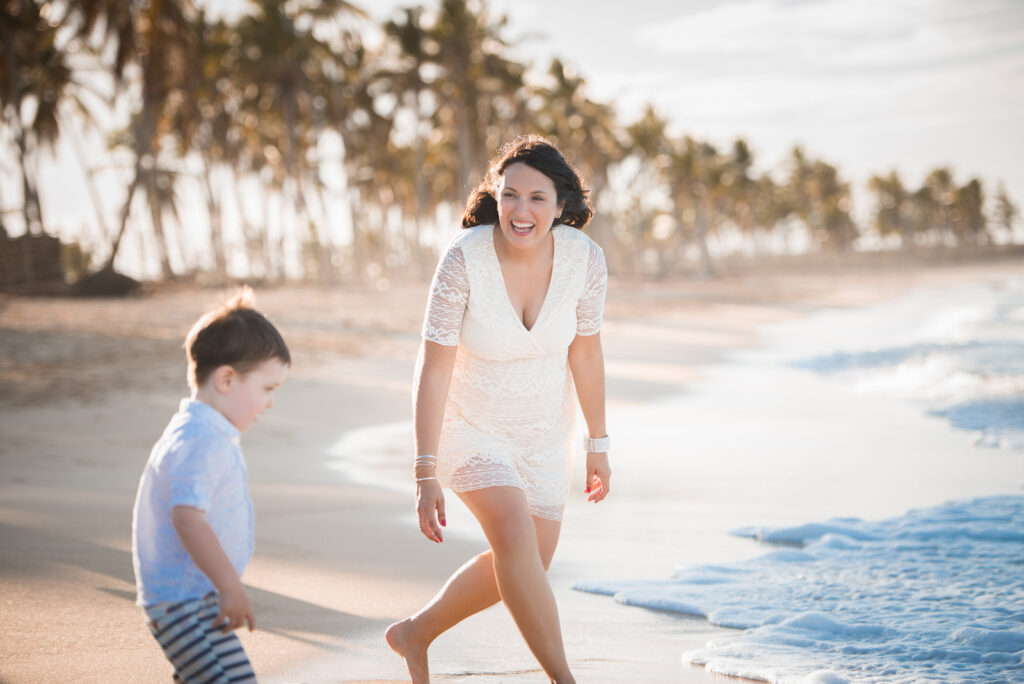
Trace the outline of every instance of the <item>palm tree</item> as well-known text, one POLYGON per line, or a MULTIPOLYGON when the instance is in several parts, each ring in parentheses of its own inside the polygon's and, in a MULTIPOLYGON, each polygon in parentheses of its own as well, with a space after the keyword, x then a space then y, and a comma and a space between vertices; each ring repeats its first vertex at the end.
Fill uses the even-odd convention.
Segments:
POLYGON ((846 251, 851 247, 858 234, 857 228, 850 215, 850 191, 849 184, 840 180, 837 167, 818 160, 813 167, 814 187, 814 199, 818 207, 817 215, 821 217, 820 230, 820 240, 826 248, 839 251, 846 251))
MULTIPOLYGON (((624 182, 623 194, 626 199, 624 204, 617 213, 616 222, 620 227, 617 231, 616 249, 608 257, 621 268, 626 267, 636 274, 645 271, 645 254, 660 255, 654 246, 653 226, 655 217, 661 215, 662 207, 654 208, 664 198, 662 172, 669 162, 670 143, 667 132, 668 122, 658 114, 652 105, 648 104, 640 118, 626 127, 625 159, 619 164, 624 182)), ((660 263, 654 267, 660 271, 660 263)))
POLYGON ((21 2, 5 2, 0 18, 0 36, 3 46, 3 58, 0 62, 0 107, 5 125, 9 128, 15 143, 23 197, 22 211, 26 232, 40 234, 44 232, 44 218, 39 197, 34 155, 42 147, 52 145, 59 135, 59 103, 73 83, 72 71, 67 62, 67 55, 57 44, 59 23, 52 21, 55 10, 48 4, 26 0, 21 2), (32 101, 35 107, 22 107, 28 101, 32 101))
POLYGON ((521 92, 524 67, 502 56, 508 45, 502 35, 506 22, 505 17, 493 23, 482 0, 442 0, 436 20, 430 28, 429 37, 436 50, 434 60, 441 74, 432 84, 437 102, 434 121, 454 139, 457 176, 454 201, 460 201, 483 174, 489 154, 510 133, 502 123, 501 111, 512 112, 504 121, 514 118, 525 103, 525 94, 521 92))
POLYGON ((169 131, 168 121, 173 118, 175 109, 186 104, 188 100, 190 70, 188 66, 190 24, 196 12, 191 0, 155 0, 146 4, 128 0, 79 0, 74 6, 77 12, 78 33, 85 41, 93 37, 97 26, 103 27, 102 43, 96 49, 100 53, 109 45, 114 45, 110 71, 124 94, 126 68, 134 63, 138 68, 139 107, 129 131, 135 161, 132 176, 122 210, 120 227, 113 241, 104 271, 111 271, 126 229, 134 195, 140 187, 145 191, 158 247, 162 276, 170 279, 174 274, 168 255, 170 237, 164 229, 163 214, 169 207, 160 203, 173 195, 173 190, 166 187, 176 176, 163 167, 160 157, 164 137, 169 131))
POLYGON ((927 223, 927 229, 938 234, 940 238, 951 242, 955 240, 955 234, 952 213, 956 189, 950 169, 946 168, 937 168, 930 172, 926 177, 918 195, 922 202, 922 208, 926 210, 923 218, 927 223))
POLYGON ((791 153, 789 178, 787 183, 790 199, 795 211, 821 246, 831 250, 842 251, 850 247, 857 235, 857 230, 850 215, 850 191, 849 184, 840 180, 838 170, 833 166, 821 161, 808 159, 800 148, 796 146, 791 153))
POLYGON ((391 138, 394 125, 393 112, 381 113, 377 105, 380 94, 393 92, 394 71, 381 65, 381 55, 358 43, 346 56, 344 81, 339 90, 345 112, 336 122, 345 150, 345 167, 350 190, 349 203, 351 208, 353 232, 351 250, 355 278, 360 281, 381 269, 387 242, 385 234, 384 219, 388 205, 397 197, 392 187, 397 178, 390 172, 399 161, 391 138))
POLYGON ((233 156, 232 144, 229 135, 233 117, 231 109, 239 103, 237 89, 225 68, 231 48, 232 30, 221 21, 210 23, 204 9, 200 9, 189 25, 190 34, 186 43, 189 50, 187 62, 192 88, 189 98, 175 111, 171 126, 178 143, 178 155, 183 158, 193 151, 200 161, 200 184, 207 207, 207 213, 210 224, 210 249, 214 257, 214 275, 219 281, 227 277, 226 247, 223 234, 223 197, 226 193, 224 186, 227 179, 227 163, 233 156), (216 176, 221 182, 215 187, 214 174, 219 170, 216 176))
MULTIPOLYGON (((786 187, 776 183, 770 173, 766 172, 754 180, 750 193, 752 197, 752 213, 754 225, 760 226, 770 232, 774 231, 788 218, 794 214, 794 208, 789 199, 786 187)), ((784 232, 783 236, 788 252, 789 246, 789 234, 784 232)))
POLYGON ((935 217, 939 212, 939 204, 933 196, 930 188, 926 184, 910 193, 910 227, 909 231, 914 237, 914 243, 921 243, 930 244, 935 243, 938 233, 935 228, 935 217))
POLYGON ((392 20, 385 23, 385 31, 397 45, 400 65, 394 76, 395 89, 402 94, 404 107, 413 114, 413 139, 411 145, 411 167, 403 179, 412 178, 411 193, 399 193, 399 197, 407 197, 406 207, 412 218, 410 222, 412 235, 407 236, 408 246, 414 255, 412 268, 421 276, 430 265, 428 261, 418 256, 423 216, 427 209, 427 175, 425 171, 429 131, 429 110, 423 101, 430 88, 422 73, 432 64, 433 44, 423 19, 424 9, 420 7, 403 9, 402 21, 392 20))
MULTIPOLYGON (((315 34, 318 24, 325 22, 335 22, 345 15, 363 14, 350 3, 337 0, 322 3, 304 2, 283 4, 272 0, 252 0, 252 13, 241 18, 237 25, 239 55, 234 59, 240 81, 248 86, 243 91, 241 109, 246 117, 259 117, 259 131, 249 130, 258 137, 249 142, 249 167, 266 169, 278 192, 288 198, 304 231, 294 237, 311 257, 303 262, 306 273, 315 272, 320 279, 330 279, 332 262, 323 227, 319 226, 311 208, 310 197, 320 198, 322 182, 315 152, 320 137, 329 126, 343 117, 347 102, 338 96, 339 84, 351 55, 343 54, 315 34)), ((341 29, 338 39, 346 50, 353 50, 355 36, 347 29, 341 29)))
POLYGON ((670 190, 679 224, 689 228, 690 240, 698 249, 700 260, 698 277, 711 277, 715 273, 707 243, 708 234, 716 228, 723 218, 721 207, 723 196, 721 178, 724 171, 723 160, 717 150, 710 144, 686 136, 681 140, 675 141, 669 154, 669 162, 664 171, 670 190))
POLYGON ((993 219, 995 226, 1003 230, 1007 236, 1012 236, 1014 231, 1015 224, 1020 216, 1020 210, 1014 202, 1010 198, 1003 183, 1001 183, 995 197, 995 205, 993 219))
POLYGON ((977 245, 987 240, 987 221, 983 209, 984 202, 982 184, 978 179, 973 178, 955 191, 952 213, 953 225, 959 244, 977 245))
POLYGON ((911 250, 914 246, 915 223, 912 218, 912 198, 904 186, 898 173, 894 170, 887 176, 873 175, 869 181, 869 188, 875 192, 876 196, 875 220, 877 229, 881 235, 896 234, 900 236, 903 250, 911 250))
POLYGON ((722 159, 722 168, 718 180, 720 186, 716 192, 720 197, 719 207, 724 217, 745 233, 751 235, 758 226, 755 208, 757 199, 755 194, 761 189, 756 180, 749 175, 754 163, 754 154, 745 140, 739 138, 733 141, 731 152, 722 159))
POLYGON ((490 150, 523 129, 526 97, 523 82, 523 66, 502 56, 505 45, 501 33, 505 20, 491 21, 482 2, 446 0, 428 23, 423 9, 410 9, 384 26, 391 41, 376 53, 362 47, 350 56, 343 89, 350 109, 339 126, 345 145, 346 170, 355 195, 351 198, 357 234, 353 246, 356 260, 377 273, 386 259, 397 273, 425 270, 433 265, 419 245, 423 217, 443 202, 462 203, 470 184, 481 176, 490 150), (395 232, 384 219, 388 206, 398 206, 404 228, 395 232), (403 117, 413 124, 402 133, 408 142, 396 139, 396 120, 403 117))
POLYGON ((544 135, 556 140, 577 166, 590 187, 595 205, 607 186, 609 168, 625 156, 623 133, 615 120, 615 113, 610 106, 591 100, 585 93, 586 82, 556 58, 552 60, 548 73, 549 86, 538 88, 534 100, 539 100, 541 105, 533 115, 536 129, 544 135))

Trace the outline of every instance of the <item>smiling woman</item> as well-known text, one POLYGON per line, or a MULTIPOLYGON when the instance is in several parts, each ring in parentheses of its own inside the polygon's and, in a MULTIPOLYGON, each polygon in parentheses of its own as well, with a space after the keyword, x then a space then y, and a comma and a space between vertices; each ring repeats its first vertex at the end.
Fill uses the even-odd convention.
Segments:
POLYGON ((467 562, 423 610, 387 629, 387 643, 405 659, 414 683, 429 682, 427 648, 436 637, 465 618, 503 600, 542 668, 553 682, 574 682, 563 648, 557 608, 545 574, 555 550, 568 494, 576 407, 573 388, 593 439, 587 439, 586 492, 589 501, 600 502, 609 492, 608 440, 605 429, 604 365, 599 336, 607 276, 602 250, 579 230, 592 216, 586 185, 557 148, 542 138, 528 135, 504 146, 467 204, 462 233, 450 244, 435 274, 425 320, 415 393, 417 507, 421 531, 427 538, 440 544, 445 520, 443 485, 458 494, 479 522, 492 548, 467 562))

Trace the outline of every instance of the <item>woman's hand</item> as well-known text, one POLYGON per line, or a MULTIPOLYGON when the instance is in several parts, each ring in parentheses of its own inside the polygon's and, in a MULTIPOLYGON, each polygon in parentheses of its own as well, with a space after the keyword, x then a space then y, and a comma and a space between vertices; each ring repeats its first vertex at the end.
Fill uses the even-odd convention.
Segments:
POLYGON ((602 500, 608 495, 611 471, 608 461, 608 455, 604 452, 599 453, 588 452, 586 456, 586 485, 585 492, 589 495, 587 500, 596 503, 602 500))
POLYGON ((429 539, 438 543, 443 541, 441 527, 446 525, 444 496, 442 489, 437 480, 426 480, 417 483, 417 512, 421 532, 429 539))

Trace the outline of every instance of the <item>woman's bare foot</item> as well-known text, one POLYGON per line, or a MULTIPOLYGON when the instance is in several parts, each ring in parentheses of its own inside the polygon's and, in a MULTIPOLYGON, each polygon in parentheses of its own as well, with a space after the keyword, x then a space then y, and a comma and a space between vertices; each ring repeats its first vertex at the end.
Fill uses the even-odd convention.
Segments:
POLYGON ((405 660, 413 684, 429 684, 429 671, 427 653, 427 644, 421 644, 415 637, 415 630, 410 618, 389 625, 384 637, 391 649, 405 660))

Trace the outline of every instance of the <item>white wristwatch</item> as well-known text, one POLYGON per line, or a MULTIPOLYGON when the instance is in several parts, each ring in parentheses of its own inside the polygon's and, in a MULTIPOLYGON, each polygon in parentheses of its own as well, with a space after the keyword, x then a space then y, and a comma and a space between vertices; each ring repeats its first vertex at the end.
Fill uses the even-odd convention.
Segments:
POLYGON ((591 438, 589 434, 584 434, 583 441, 583 445, 586 452, 591 453, 604 453, 610 451, 610 437, 606 435, 606 436, 598 438, 591 438))

